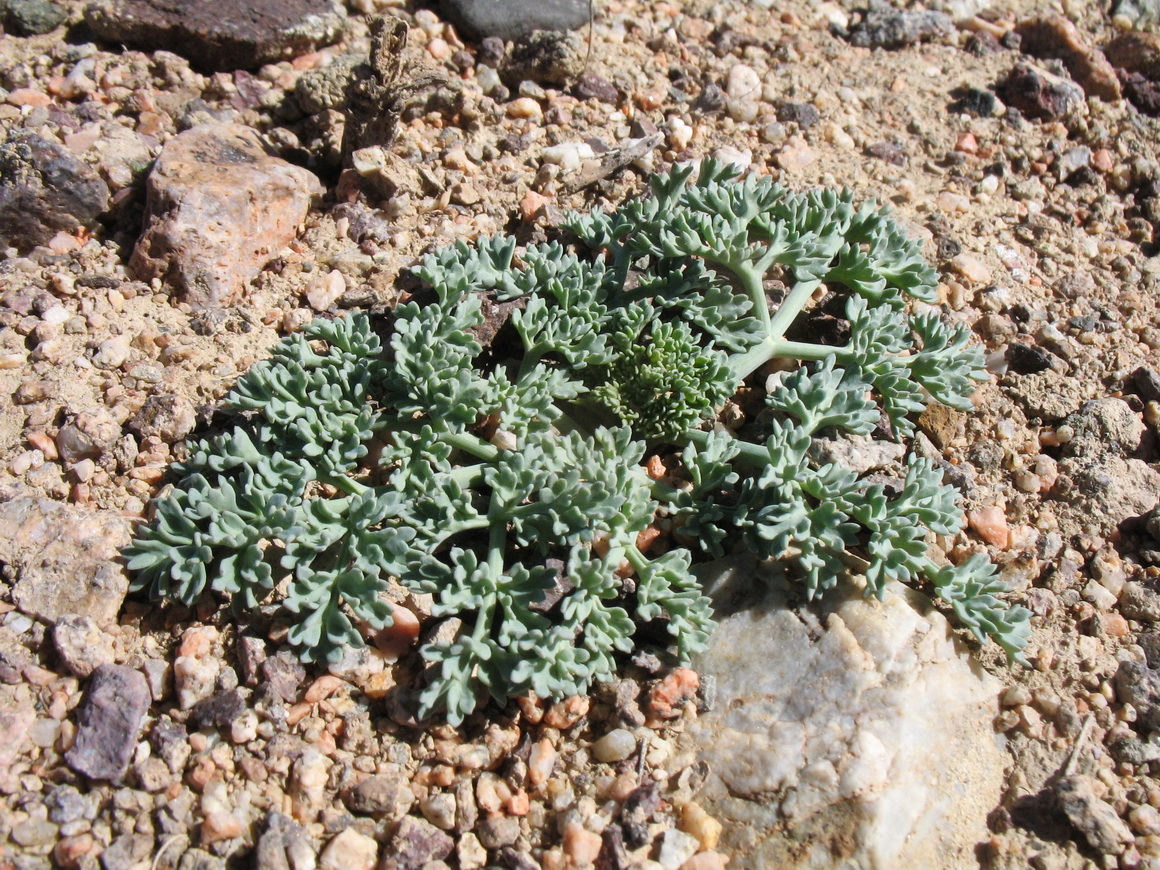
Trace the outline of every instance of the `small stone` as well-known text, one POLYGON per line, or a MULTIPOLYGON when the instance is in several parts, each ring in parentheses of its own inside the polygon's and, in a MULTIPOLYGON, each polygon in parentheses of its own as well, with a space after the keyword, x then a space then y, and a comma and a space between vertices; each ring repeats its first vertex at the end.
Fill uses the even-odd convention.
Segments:
POLYGON ((305 679, 305 668, 297 658, 286 652, 280 652, 260 663, 259 669, 263 680, 261 687, 288 704, 297 701, 299 687, 305 679))
POLYGON ((1140 836, 1151 836, 1160 835, 1160 811, 1148 804, 1144 804, 1133 809, 1129 814, 1129 822, 1133 830, 1140 836))
POLYGON ((681 866, 681 870, 725 870, 727 858, 715 851, 708 851, 696 854, 681 866))
POLYGON ((809 128, 820 122, 821 117, 816 107, 808 103, 788 102, 779 106, 777 112, 777 120, 783 124, 794 123, 804 130, 809 128))
POLYGON ((570 822, 565 827, 563 834, 563 849, 573 867, 581 867, 595 862, 601 853, 602 839, 600 835, 588 830, 578 822, 570 822))
POLYGON ((596 100, 610 104, 616 104, 619 100, 619 90, 606 79, 593 73, 584 73, 572 89, 573 95, 582 100, 596 100))
POLYGON ((677 870, 698 851, 699 845, 697 838, 676 829, 668 829, 663 834, 657 858, 658 863, 666 870, 677 870))
POLYGON ((1000 549, 1006 549, 1009 544, 1009 532, 1005 510, 999 506, 984 506, 968 512, 967 516, 968 526, 985 541, 989 544, 1000 549))
POLYGON ((622 761, 630 757, 636 751, 636 740, 632 733, 625 729, 617 728, 602 737, 592 745, 592 753, 598 761, 609 763, 622 761))
POLYGON ((502 816, 484 820, 478 826, 476 832, 481 843, 488 849, 497 849, 514 844, 520 836, 520 826, 517 818, 502 816))
POLYGON ((153 846, 153 837, 145 834, 131 833, 118 837, 101 853, 100 864, 103 870, 131 870, 150 857, 153 846))
POLYGON ((14 826, 11 830, 10 838, 19 845, 27 847, 38 847, 50 844, 54 841, 58 834, 58 827, 54 824, 45 820, 32 818, 22 822, 14 826))
POLYGON ((697 803, 691 801, 682 807, 679 826, 681 830, 697 839, 701 849, 708 851, 715 849, 719 841, 723 828, 722 823, 711 816, 697 803))
POLYGON ((112 663, 114 659, 114 647, 112 637, 101 629, 94 620, 86 616, 63 615, 58 619, 52 630, 53 643, 62 661, 69 670, 78 677, 87 678, 99 665, 112 663))
POLYGON ((700 679, 697 673, 688 668, 677 667, 649 690, 649 698, 647 708, 648 716, 655 719, 667 719, 676 717, 685 701, 692 699, 696 694, 700 686, 700 679))
POLYGON ((314 276, 308 283, 304 294, 307 301, 314 310, 321 312, 328 310, 346 291, 347 287, 344 275, 338 270, 333 270, 314 276))
POLYGON ((259 839, 255 850, 254 863, 256 870, 307 870, 317 865, 311 836, 300 826, 287 816, 273 811, 268 818, 266 828, 259 839))
POLYGON ((1108 854, 1121 854, 1134 840, 1131 832, 1112 806, 1096 795, 1096 781, 1089 776, 1074 775, 1061 778, 1054 784, 1053 793, 1056 802, 1075 828, 1085 836, 1091 846, 1100 852, 1108 854))
POLYGON ((1137 662, 1125 661, 1120 663, 1115 678, 1116 697, 1121 703, 1130 704, 1137 710, 1137 727, 1148 730, 1160 730, 1160 672, 1137 662))
POLYGON ((541 786, 550 778, 557 759, 557 752, 549 740, 544 738, 531 746, 528 759, 528 780, 534 788, 541 786))
POLYGON ((93 779, 119 780, 126 772, 135 749, 141 726, 151 700, 147 683, 141 672, 125 667, 107 664, 100 666, 94 671, 77 716, 78 728, 75 741, 64 757, 71 768, 93 779))
MULTIPOLYGON (((586 43, 579 35, 555 31, 539 31, 522 35, 515 40, 502 66, 503 78, 511 83, 520 82, 522 91, 525 82, 549 84, 561 86, 574 82, 585 69, 586 43)), ((534 92, 526 96, 538 96, 534 92)))
POLYGON ((166 50, 193 60, 201 68, 210 72, 257 68, 267 63, 297 57, 336 40, 342 33, 345 17, 342 9, 326 0, 251 0, 206 4, 193 0, 101 0, 86 7, 85 20, 102 41, 149 51, 166 50))
POLYGON ((318 866, 321 870, 374 870, 378 857, 378 843, 372 838, 352 828, 348 828, 342 831, 329 842, 319 857, 318 866))
POLYGON ((8 0, 4 3, 5 23, 8 30, 17 35, 28 36, 44 34, 53 30, 65 21, 68 16, 67 10, 47 0, 8 0))
POLYGON ((535 100, 529 97, 520 97, 507 104, 507 115, 512 118, 517 119, 529 119, 538 122, 542 120, 543 113, 540 104, 535 100))
POLYGON ((411 816, 405 816, 401 820, 391 841, 383 862, 379 865, 381 870, 419 870, 428 862, 441 861, 449 855, 454 845, 452 838, 445 833, 429 823, 411 816))
POLYGON ((967 280, 979 284, 989 284, 991 280, 991 271, 975 255, 964 252, 952 258, 948 264, 954 272, 967 280))
POLYGON ((456 811, 456 800, 453 794, 442 792, 436 792, 421 801, 420 808, 423 815, 430 823, 443 830, 451 830, 455 827, 456 811))
POLYGON ((379 774, 370 777, 349 790, 343 798, 345 805, 353 812, 396 819, 405 815, 415 801, 415 796, 406 778, 399 774, 379 774))
POLYGON ((456 847, 456 852, 459 863, 460 870, 476 870, 487 863, 487 852, 474 833, 468 832, 459 837, 456 847))
POLYGON ((246 711, 246 697, 243 689, 234 688, 230 690, 217 693, 196 703, 191 710, 191 717, 200 728, 220 728, 230 725, 246 711))
POLYGON ((240 837, 243 831, 241 822, 230 812, 220 810, 207 812, 200 827, 200 840, 203 845, 209 845, 220 841, 229 840, 240 837))
POLYGON ((311 172, 268 155, 255 130, 236 124, 203 124, 168 140, 148 177, 148 209, 144 231, 135 248, 129 265, 142 280, 158 278, 168 281, 195 310, 225 307, 243 297, 250 280, 293 239, 309 208, 312 196, 322 189, 318 179, 311 172))
POLYGON ((805 170, 816 158, 816 154, 809 148, 804 139, 798 136, 792 136, 787 140, 786 144, 778 153, 775 158, 778 166, 785 171, 793 173, 805 170))

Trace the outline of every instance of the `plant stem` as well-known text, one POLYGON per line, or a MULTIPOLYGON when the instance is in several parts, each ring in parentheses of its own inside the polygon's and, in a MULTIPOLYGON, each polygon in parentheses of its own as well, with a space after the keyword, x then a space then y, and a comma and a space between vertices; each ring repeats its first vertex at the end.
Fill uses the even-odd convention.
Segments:
MULTIPOLYGON (((747 465, 760 467, 770 464, 770 457, 764 445, 742 441, 734 436, 734 440, 739 447, 738 460, 747 465)), ((708 444, 710 433, 702 430, 691 430, 685 434, 684 440, 703 448, 708 444)))
POLYGON ((328 477, 318 477, 318 482, 332 486, 351 495, 360 495, 366 492, 372 488, 348 477, 343 476, 339 477, 326 476, 328 477))

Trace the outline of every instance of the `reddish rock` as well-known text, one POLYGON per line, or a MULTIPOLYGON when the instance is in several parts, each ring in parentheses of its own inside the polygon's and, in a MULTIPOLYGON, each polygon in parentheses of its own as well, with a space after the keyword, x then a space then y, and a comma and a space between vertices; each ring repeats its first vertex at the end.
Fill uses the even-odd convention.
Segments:
POLYGON ((299 56, 335 41, 342 33, 345 16, 340 6, 330 0, 219 0, 210 4, 199 0, 98 0, 86 9, 86 21, 100 39, 119 45, 150 51, 164 49, 186 57, 196 66, 209 72, 257 68, 267 63, 299 56))
POLYGON ((148 205, 144 231, 129 263, 140 279, 162 278, 178 292, 179 296, 197 310, 226 307, 242 298, 251 279, 294 238, 309 209, 312 196, 321 191, 319 180, 309 171, 267 154, 255 130, 235 124, 205 124, 190 129, 167 143, 148 178, 148 205))
POLYGON ((1061 60, 1074 80, 1081 86, 1087 95, 1110 101, 1120 100, 1121 95, 1120 86, 1111 63, 1102 53, 1088 44, 1073 23, 1059 15, 1034 19, 1022 22, 1017 26, 1016 31, 1022 39, 1021 48, 1026 53, 1039 58, 1055 58, 1061 60))

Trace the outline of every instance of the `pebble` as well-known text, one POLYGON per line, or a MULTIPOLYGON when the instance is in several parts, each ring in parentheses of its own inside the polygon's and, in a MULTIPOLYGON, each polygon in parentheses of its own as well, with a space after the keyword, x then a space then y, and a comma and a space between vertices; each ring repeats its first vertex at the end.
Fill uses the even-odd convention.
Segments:
POLYGON ((701 849, 708 851, 714 850, 718 844, 723 828, 722 823, 712 817, 696 802, 691 801, 682 807, 679 824, 680 830, 684 831, 697 839, 701 849))
POLYGON ((539 123, 543 117, 543 112, 539 103, 535 100, 529 97, 519 97, 508 103, 506 110, 508 117, 515 119, 529 119, 539 123))
POLYGON ((376 840, 352 828, 346 828, 331 840, 319 856, 318 867, 322 870, 374 870, 378 857, 378 844, 376 840))
POLYGON ((456 852, 460 870, 476 870, 487 863, 487 852, 473 832, 467 832, 460 837, 456 845, 456 852))
POLYGON ((114 646, 113 639, 107 632, 103 631, 91 617, 85 616, 63 615, 57 621, 52 630, 53 644, 64 665, 75 675, 82 678, 88 678, 99 665, 112 663, 114 659, 114 646))
POLYGON ((456 800, 453 794, 438 792, 429 796, 421 801, 420 808, 425 818, 434 825, 443 830, 451 830, 455 827, 456 813, 456 800))
POLYGON ((347 287, 345 278, 341 272, 336 269, 331 271, 313 276, 308 283, 304 294, 307 301, 314 310, 324 312, 336 303, 346 291, 347 287))
POLYGON ((29 819, 14 826, 11 830, 10 836, 17 844, 27 847, 38 847, 47 845, 53 842, 58 834, 58 827, 54 824, 42 819, 29 819))
POLYGON ((663 834, 657 856, 658 863, 666 870, 677 870, 697 852, 700 845, 697 838, 677 829, 668 829, 663 834))
POLYGON ((1144 804, 1131 810, 1128 817, 1129 823, 1136 834, 1143 836, 1153 836, 1160 835, 1160 811, 1148 804, 1144 804))
POLYGON ((1084 91, 1074 83, 1055 75, 1040 67, 1029 63, 1018 63, 1001 86, 1000 95, 1008 105, 1018 109, 1029 118, 1057 119, 1070 115, 1084 103, 1084 91))
POLYGON ((794 173, 803 172, 816 158, 816 154, 806 143, 804 139, 799 136, 791 136, 783 147, 777 154, 775 159, 778 167, 787 172, 794 173))
POLYGON ((1130 830, 1108 802, 1097 796, 1098 785, 1092 777, 1080 775, 1064 776, 1054 783, 1053 792, 1057 804, 1071 822, 1073 826, 1085 836, 1091 846, 1100 852, 1114 855, 1122 853, 1134 840, 1130 830))
POLYGON ((636 751, 636 739, 630 731, 621 728, 617 728, 602 737, 593 744, 592 749, 593 754, 598 761, 609 763, 622 761, 630 757, 636 751))
POLYGON ((503 816, 485 819, 477 826, 476 833, 482 845, 489 849, 497 849, 512 845, 518 840, 520 833, 520 827, 518 819, 512 817, 503 816))
POLYGON ((858 47, 896 49, 917 43, 942 39, 954 33, 954 27, 951 18, 944 13, 924 10, 908 11, 899 11, 886 7, 871 7, 855 25, 850 28, 848 38, 851 44, 858 47))
POLYGON ((588 830, 580 822, 570 822, 564 827, 562 842, 564 853, 568 858, 572 866, 579 867, 595 863, 600 854, 602 839, 600 835, 588 830))
POLYGON ((953 257, 949 262, 949 266, 956 274, 973 283, 985 285, 990 283, 992 276, 990 271, 978 257, 967 252, 962 252, 953 257))
POLYGON ((541 786, 549 780, 556 763, 557 753, 551 742, 547 738, 543 738, 531 746, 528 759, 528 780, 535 787, 541 786))
POLYGON ((445 0, 440 9, 466 38, 477 40, 487 37, 498 37, 504 40, 512 40, 536 30, 549 31, 566 31, 578 28, 589 22, 591 8, 586 0, 504 0, 503 4, 490 0, 445 0))
POLYGON ((417 870, 432 861, 441 861, 450 854, 454 846, 454 842, 451 837, 428 822, 411 816, 403 816, 389 845, 389 852, 402 870, 417 870))

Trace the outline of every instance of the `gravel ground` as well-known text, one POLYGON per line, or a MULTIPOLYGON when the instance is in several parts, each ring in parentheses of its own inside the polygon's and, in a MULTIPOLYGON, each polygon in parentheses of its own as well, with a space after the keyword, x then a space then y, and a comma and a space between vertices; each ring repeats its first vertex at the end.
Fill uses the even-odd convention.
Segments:
POLYGON ((41 35, 18 36, 13 1, 0 47, 0 124, 11 145, 37 136, 58 171, 51 182, 28 181, 5 162, 2 183, 33 198, 0 200, 0 396, 0 516, 3 525, 0 650, 0 867, 211 868, 255 858, 256 867, 586 867, 723 867, 718 825, 695 802, 703 771, 678 736, 697 711, 696 675, 641 658, 595 697, 515 704, 474 717, 462 728, 415 728, 395 689, 415 676, 415 656, 376 651, 326 672, 305 669, 277 651, 281 626, 264 613, 242 628, 208 599, 195 609, 156 607, 129 595, 112 559, 165 481, 166 467, 236 378, 280 337, 326 311, 391 309, 408 290, 399 273, 426 249, 503 230, 528 241, 546 238, 565 210, 614 203, 640 191, 648 171, 709 154, 746 165, 795 189, 837 185, 892 205, 942 270, 944 310, 984 342, 994 379, 977 393, 977 414, 932 410, 922 417, 918 448, 942 460, 964 493, 969 529, 946 547, 955 556, 986 549, 1035 616, 1028 668, 1010 667, 989 647, 977 659, 1006 685, 996 722, 1012 759, 1005 797, 979 835, 978 862, 987 867, 1160 867, 1160 672, 1160 519, 1152 514, 1160 487, 1160 326, 1154 232, 1160 216, 1156 83, 1160 43, 1092 5, 1058 9, 1045 5, 987 8, 976 17, 861 15, 835 3, 603 2, 593 25, 546 44, 466 40, 431 10, 357 0, 340 43, 248 72, 205 72, 173 52, 140 52, 93 40, 79 3, 60 3, 66 21, 41 35), (207 310, 195 287, 130 260, 147 218, 146 176, 175 135, 211 120, 252 128, 271 152, 306 170, 271 207, 302 231, 257 256, 256 278, 223 285, 230 306, 207 310), (367 10, 409 22, 407 93, 389 149, 342 173, 343 77, 368 51, 367 10), (80 593, 70 581, 83 572, 101 581, 80 593))

